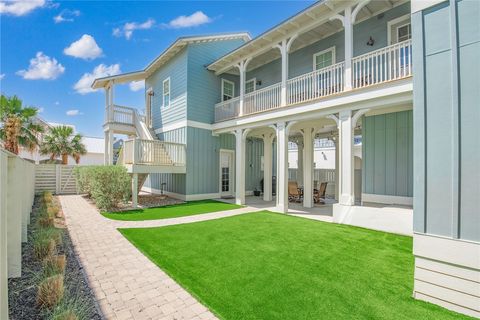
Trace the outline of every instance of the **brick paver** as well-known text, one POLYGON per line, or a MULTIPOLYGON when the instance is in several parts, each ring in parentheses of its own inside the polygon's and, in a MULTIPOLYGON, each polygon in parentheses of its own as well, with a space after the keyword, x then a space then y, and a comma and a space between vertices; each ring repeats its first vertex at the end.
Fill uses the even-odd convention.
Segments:
POLYGON ((80 196, 59 196, 70 235, 80 262, 83 266, 90 285, 96 297, 99 306, 106 319, 216 319, 215 315, 193 297, 139 251, 115 229, 121 227, 144 227, 161 226, 202 221, 240 214, 253 211, 259 209, 249 207, 228 211, 178 218, 147 221, 116 221, 104 218, 93 206, 80 196))

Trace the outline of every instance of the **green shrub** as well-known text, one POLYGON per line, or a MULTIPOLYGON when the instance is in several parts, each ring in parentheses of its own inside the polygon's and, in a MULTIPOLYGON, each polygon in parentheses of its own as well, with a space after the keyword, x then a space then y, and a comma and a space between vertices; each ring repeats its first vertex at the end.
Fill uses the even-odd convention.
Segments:
POLYGON ((72 294, 71 290, 68 292, 66 292, 65 297, 60 302, 54 309, 51 314, 46 318, 49 320, 90 320, 89 314, 91 314, 92 310, 86 298, 77 292, 77 293, 72 294))
POLYGON ((80 191, 91 195, 99 209, 108 210, 117 206, 122 201, 126 201, 130 196, 130 178, 125 168, 121 166, 90 166, 86 167, 79 167, 76 171, 77 180, 79 183, 80 191))

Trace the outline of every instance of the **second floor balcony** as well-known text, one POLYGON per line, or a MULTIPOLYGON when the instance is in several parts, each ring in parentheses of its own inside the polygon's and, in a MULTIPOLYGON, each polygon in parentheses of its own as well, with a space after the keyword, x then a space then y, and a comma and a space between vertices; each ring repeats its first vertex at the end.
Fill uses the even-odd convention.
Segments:
POLYGON ((410 39, 361 55, 351 58, 351 72, 350 87, 346 85, 345 61, 286 80, 285 101, 282 101, 282 83, 280 82, 244 95, 242 104, 240 96, 215 104, 215 122, 223 121, 270 110, 307 102, 345 92, 405 78, 412 76, 412 44, 410 39))

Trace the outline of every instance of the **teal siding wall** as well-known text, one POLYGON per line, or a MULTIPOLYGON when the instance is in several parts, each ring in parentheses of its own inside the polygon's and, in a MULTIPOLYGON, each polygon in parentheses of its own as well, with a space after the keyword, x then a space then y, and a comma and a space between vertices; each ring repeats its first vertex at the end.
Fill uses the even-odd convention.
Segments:
POLYGON ((365 117, 362 122, 362 151, 363 155, 362 186, 362 192, 370 194, 387 195, 409 197, 413 197, 413 115, 412 111, 403 111, 394 113, 365 117))
MULTIPOLYGON (((392 9, 378 16, 373 17, 360 23, 354 25, 353 33, 354 51, 354 56, 356 56, 379 49, 388 45, 387 40, 387 27, 388 21, 410 13, 410 4, 409 2, 392 9), (375 42, 373 46, 366 45, 371 35, 375 42)), ((330 47, 335 46, 337 63, 344 60, 344 30, 314 43, 301 49, 291 53, 289 57, 289 78, 291 78, 313 71, 313 55, 330 47)), ((256 88, 259 89, 266 87, 281 81, 281 58, 252 70, 247 73, 246 79, 256 78, 263 83, 256 88)), ((236 95, 238 95, 238 76, 235 76, 236 80, 236 95)), ((222 77, 227 77, 223 74, 222 77)))
POLYGON ((205 66, 211 63, 220 57, 243 44, 244 40, 240 39, 236 39, 193 44, 189 44, 188 49, 188 103, 187 116, 189 120, 197 121, 207 123, 213 123, 214 119, 214 104, 220 100, 221 90, 221 80, 212 72, 207 70, 205 66))
POLYGON ((414 231, 431 234, 480 242, 480 131, 479 127, 480 119, 480 61, 480 1, 463 1, 447 1, 425 10, 413 14, 413 60, 414 69, 415 160, 414 231))
POLYGON ((160 128, 167 124, 186 119, 187 93, 187 50, 183 49, 177 56, 172 59, 146 79, 146 89, 153 88, 154 94, 152 102, 152 110, 153 128, 155 129, 160 128), (163 108, 163 99, 162 90, 163 82, 166 78, 170 77, 170 95, 171 105, 167 108, 163 108))
POLYGON ((261 158, 264 153, 264 149, 263 140, 254 138, 249 138, 251 139, 247 139, 246 146, 246 150, 245 173, 246 174, 245 181, 245 189, 248 191, 252 191, 256 189, 260 190, 260 181, 263 177, 263 172, 261 169, 261 158))

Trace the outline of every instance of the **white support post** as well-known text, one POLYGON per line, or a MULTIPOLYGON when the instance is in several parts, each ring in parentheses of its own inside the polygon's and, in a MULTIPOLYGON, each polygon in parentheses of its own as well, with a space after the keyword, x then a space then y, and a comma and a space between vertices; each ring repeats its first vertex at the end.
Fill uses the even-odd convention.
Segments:
POLYGON ((114 141, 113 136, 113 132, 112 130, 108 130, 108 164, 111 165, 113 164, 113 145, 114 141))
POLYGON ((249 62, 250 62, 252 58, 248 58, 248 59, 242 61, 235 66, 239 69, 240 79, 240 90, 239 95, 240 99, 239 104, 239 116, 243 116, 244 114, 244 106, 245 86, 246 70, 249 62))
POLYGON ((109 131, 104 131, 104 165, 108 165, 108 161, 109 157, 108 158, 109 144, 109 131))
POLYGON ((338 136, 335 142, 335 200, 338 201, 339 199, 339 194, 340 176, 339 157, 339 145, 338 136))
POLYGON ((313 136, 314 128, 305 128, 303 134, 304 140, 304 144, 303 171, 304 199, 303 206, 307 208, 311 208, 314 206, 313 195, 313 171, 314 153, 313 149, 314 145, 314 134, 313 136))
POLYGON ((297 181, 299 186, 303 186, 304 184, 304 143, 303 139, 298 139, 296 145, 297 143, 297 172, 296 177, 297 175, 297 181))
POLYGON ((236 204, 241 205, 245 204, 245 161, 246 145, 245 141, 247 132, 247 130, 241 129, 237 129, 235 132, 236 141, 235 158, 236 158, 235 165, 235 200, 236 204))
POLYGON ((281 122, 276 124, 277 150, 277 170, 276 209, 279 212, 284 213, 288 213, 288 128, 285 122, 281 122))
POLYGON ((132 206, 133 208, 137 208, 138 206, 138 173, 133 173, 132 178, 132 206))
POLYGON ((264 183, 263 187, 264 189, 264 193, 263 197, 264 201, 272 201, 272 180, 273 168, 272 164, 273 158, 273 144, 274 134, 263 134, 264 148, 264 183))
POLYGON ((353 141, 353 137, 352 114, 351 110, 344 110, 339 113, 338 125, 339 131, 339 142, 340 148, 339 152, 340 156, 339 162, 340 166, 340 184, 339 189, 340 193, 339 202, 341 204, 350 206, 354 204, 354 176, 353 141))
POLYGON ((352 69, 353 47, 353 25, 351 17, 351 6, 345 9, 344 23, 345 37, 345 90, 352 90, 352 69))
POLYGON ((296 34, 288 39, 284 39, 278 44, 273 47, 280 49, 281 57, 281 106, 287 105, 287 92, 288 70, 288 64, 289 52, 292 44, 298 35, 296 34))

